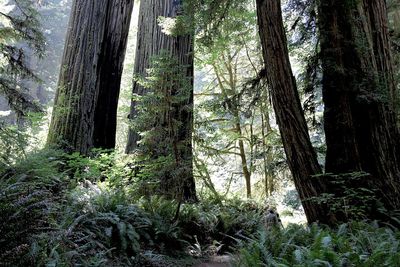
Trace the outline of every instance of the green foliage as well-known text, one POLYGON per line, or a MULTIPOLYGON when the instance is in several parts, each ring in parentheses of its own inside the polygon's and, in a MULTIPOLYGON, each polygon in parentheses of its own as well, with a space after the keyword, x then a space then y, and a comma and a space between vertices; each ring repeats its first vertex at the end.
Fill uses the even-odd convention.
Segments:
POLYGON ((199 71, 196 89, 194 136, 194 158, 195 173, 201 183, 215 196, 219 195, 215 188, 225 186, 227 194, 231 193, 230 186, 243 178, 250 179, 252 185, 269 175, 272 186, 275 167, 282 157, 276 155, 277 160, 272 160, 272 154, 282 154, 280 147, 280 140, 276 139, 276 134, 270 125, 268 93, 264 85, 255 87, 249 86, 249 80, 257 76, 263 67, 261 56, 261 46, 258 38, 254 38, 257 34, 257 18, 253 1, 205 1, 195 14, 197 21, 204 24, 197 36, 196 49, 198 53, 197 62, 199 71), (222 173, 228 178, 223 182, 216 179, 222 173), (243 168, 248 170, 244 176, 243 168), (236 164, 241 160, 241 165, 236 164))
POLYGON ((193 31, 193 29, 191 26, 192 23, 188 23, 188 21, 187 16, 177 16, 173 18, 169 17, 164 17, 160 16, 158 19, 158 23, 161 28, 162 26, 162 32, 168 35, 175 37, 187 35, 192 35, 193 31))
POLYGON ((289 47, 291 59, 293 66, 296 70, 296 81, 302 101, 308 126, 311 131, 311 140, 316 150, 320 157, 324 157, 325 153, 325 140, 321 137, 324 135, 323 122, 322 79, 322 72, 320 58, 321 56, 319 52, 320 38, 317 25, 317 13, 318 1, 314 0, 287 0, 284 6, 283 12, 285 27, 287 30, 289 47))
POLYGON ((388 211, 384 209, 379 198, 377 196, 377 192, 373 185, 370 182, 371 178, 370 174, 362 172, 352 172, 354 173, 336 174, 326 174, 319 176, 317 176, 313 179, 323 179, 329 187, 327 192, 311 199, 311 201, 327 204, 331 213, 335 215, 339 221, 345 222, 349 220, 382 219, 382 215, 386 214, 388 211))
POLYGON ((293 210, 298 210, 301 206, 301 202, 297 191, 293 189, 288 191, 287 191, 284 197, 283 202, 285 204, 289 207, 295 209, 293 210))
POLYGON ((78 181, 83 181, 87 180, 92 181, 104 180, 106 176, 111 178, 115 175, 111 174, 118 168, 112 168, 116 162, 116 154, 112 151, 99 149, 95 149, 91 151, 91 155, 87 157, 83 156, 79 153, 75 152, 66 156, 68 161, 67 167, 66 168, 73 172, 73 177, 78 181))
POLYGON ((63 173, 58 172, 58 168, 63 164, 61 153, 56 151, 44 151, 31 155, 17 164, 5 168, 1 168, 0 174, 0 263, 5 264, 13 262, 22 264, 25 261, 29 261, 29 251, 33 236, 38 233, 48 231, 51 227, 50 223, 52 217, 59 207, 58 201, 65 185, 65 179, 63 173))
POLYGON ((68 265, 101 266, 191 266, 195 257, 203 257, 214 254, 221 250, 227 250, 236 238, 242 238, 256 232, 260 225, 261 209, 256 204, 243 202, 239 200, 226 200, 222 204, 205 201, 199 204, 182 204, 178 217, 176 217, 178 205, 177 201, 155 196, 147 198, 131 194, 139 191, 122 187, 115 180, 126 178, 124 168, 112 154, 100 152, 90 158, 85 158, 78 155, 67 155, 58 151, 47 150, 33 154, 29 154, 26 159, 1 171, 0 186, 0 208, 1 212, 0 229, 0 262, 12 265, 27 266, 35 265, 60 266, 68 265))
POLYGON ((238 266, 355 266, 398 266, 400 262, 400 235, 398 231, 394 231, 387 228, 382 228, 373 223, 372 224, 352 222, 352 223, 340 225, 337 229, 322 228, 315 225, 309 227, 305 227, 297 225, 290 225, 283 230, 261 231, 255 236, 246 242, 239 242, 240 252, 238 259, 238 266))
POLYGON ((216 41, 227 33, 223 32, 231 27, 229 31, 240 31, 244 28, 248 27, 248 21, 239 20, 248 14, 248 6, 253 4, 249 1, 237 0, 184 0, 183 5, 184 13, 189 15, 187 19, 196 31, 199 42, 203 45, 209 46, 215 44, 216 41), (236 20, 232 19, 232 14, 236 14, 236 20))
MULTIPOLYGON (((33 255, 36 260, 43 264, 53 263, 57 265, 67 262, 78 264, 88 264, 92 262, 99 262, 98 267, 109 264, 128 265, 140 265, 145 263, 149 266, 157 266, 153 261, 160 261, 160 256, 163 260, 163 266, 173 260, 168 257, 172 257, 190 262, 190 256, 206 256, 211 250, 214 238, 221 238, 221 244, 226 236, 218 231, 225 230, 227 234, 242 234, 238 238, 245 234, 254 233, 260 221, 246 213, 240 215, 238 209, 233 213, 234 209, 220 210, 216 207, 198 207, 192 204, 186 204, 182 209, 179 220, 174 223, 173 218, 176 211, 177 203, 158 197, 147 199, 142 199, 136 204, 131 203, 128 197, 112 190, 99 187, 93 185, 93 188, 79 187, 70 193, 68 202, 73 204, 64 207, 57 223, 59 229, 55 235, 55 232, 44 234, 38 237, 41 242, 34 242, 32 246, 35 250, 33 255), (196 240, 200 240, 202 249, 197 255, 191 249, 196 240)), ((226 242, 233 243, 233 238, 229 237, 226 242)))
POLYGON ((39 81, 36 76, 28 66, 26 59, 28 51, 33 51, 39 56, 44 53, 44 49, 45 41, 43 36, 39 29, 40 25, 37 12, 33 5, 33 2, 28 0, 20 0, 18 1, 9 1, 9 4, 15 6, 10 12, 6 13, 0 12, 0 94, 7 98, 9 106, 20 116, 25 116, 27 112, 40 112, 42 109, 27 92, 26 84, 28 80, 39 81))
POLYGON ((58 151, 47 150, 28 155, 25 160, 0 170, 0 262, 13 266, 60 266, 73 265, 96 266, 192 266, 196 260, 220 253, 237 253, 233 246, 238 244, 238 266, 345 266, 398 266, 400 259, 400 235, 398 231, 379 227, 375 224, 359 223, 354 222, 340 226, 334 230, 314 225, 309 228, 293 224, 282 230, 265 231, 262 220, 264 208, 253 202, 234 199, 205 200, 195 204, 185 203, 181 205, 177 216, 179 202, 156 196, 147 198, 132 194, 137 191, 119 185, 116 180, 125 178, 125 168, 113 154, 99 152, 94 156, 86 159, 77 155, 67 155, 58 151), (80 172, 88 164, 88 172, 80 172))
POLYGON ((30 113, 26 114, 25 121, 29 122, 29 126, 26 130, 22 127, 8 124, 0 120, 0 170, 1 170, 25 159, 28 150, 34 150, 39 140, 35 135, 38 131, 41 125, 42 114, 38 113, 30 113))
POLYGON ((147 184, 152 184, 163 183, 155 187, 162 191, 167 192, 174 197, 181 194, 177 192, 186 179, 192 175, 191 151, 192 93, 192 78, 186 75, 190 66, 184 66, 180 64, 176 58, 164 50, 160 54, 152 58, 150 68, 148 69, 146 77, 137 77, 138 82, 146 89, 146 93, 141 96, 135 96, 138 113, 132 120, 133 124, 133 129, 140 134, 141 138, 137 152, 138 154, 138 165, 140 165, 140 172, 136 175, 147 184))
POLYGON ((57 266, 61 262, 71 262, 77 264, 88 264, 91 262, 98 262, 98 266, 104 266, 104 264, 113 262, 113 258, 127 265, 132 265, 135 261, 134 257, 137 256, 141 248, 141 238, 145 237, 146 233, 143 229, 147 227, 151 223, 148 219, 138 207, 128 202, 123 195, 92 184, 83 184, 74 189, 68 196, 67 200, 73 204, 64 207, 62 213, 57 222, 59 234, 58 238, 54 238, 54 232, 40 238, 48 240, 48 247, 40 247, 42 253, 45 253, 43 259, 44 263, 47 262, 57 261, 57 266), (56 248, 53 253, 52 248, 56 248))
POLYGON ((25 155, 25 151, 28 144, 28 135, 25 133, 20 131, 14 126, 8 126, 4 124, 0 123, 0 170, 16 162, 17 159, 22 159, 25 155))

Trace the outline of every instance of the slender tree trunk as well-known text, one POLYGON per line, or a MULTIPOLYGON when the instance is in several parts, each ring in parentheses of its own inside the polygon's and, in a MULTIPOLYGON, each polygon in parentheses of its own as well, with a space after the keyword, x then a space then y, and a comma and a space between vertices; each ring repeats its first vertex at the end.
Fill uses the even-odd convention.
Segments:
POLYGON ((114 103, 118 95, 119 85, 110 83, 114 82, 119 84, 121 64, 125 48, 123 37, 126 33, 132 7, 132 2, 128 0, 115 1, 111 0, 75 0, 73 4, 68 29, 53 113, 47 141, 49 145, 61 147, 69 151, 77 151, 86 155, 95 143, 103 145, 113 143, 114 141, 103 142, 99 139, 94 142, 93 138, 95 130, 95 116, 99 121, 99 116, 105 121, 104 125, 97 124, 96 129, 97 137, 102 130, 104 135, 113 135, 101 139, 112 140, 115 135, 112 124, 115 105, 108 107, 103 106, 96 108, 96 104, 104 105, 114 103), (104 126, 110 127, 110 129, 100 129, 104 126), (117 60, 112 63, 108 60, 117 60), (122 13, 117 16, 118 11, 122 13), (105 98, 110 98, 106 102, 105 98), (113 67, 105 66, 106 64, 113 67), (102 113, 97 115, 96 112, 102 113))
POLYGON ((215 65, 213 65, 214 70, 218 83, 222 95, 229 111, 233 115, 234 123, 233 127, 239 137, 238 143, 239 147, 239 155, 241 160, 241 164, 243 175, 245 179, 246 187, 246 196, 251 199, 251 173, 248 166, 246 153, 245 146, 243 140, 242 125, 241 125, 239 109, 238 106, 240 105, 238 99, 230 99, 236 92, 236 78, 232 69, 233 62, 230 55, 226 56, 224 55, 221 59, 228 73, 228 77, 224 77, 224 73, 215 65))
MULTIPOLYGON (((237 122, 235 126, 236 127, 236 131, 240 138, 238 142, 239 146, 239 150, 241 161, 242 169, 246 184, 246 194, 247 198, 251 198, 251 174, 248 167, 246 153, 243 140, 242 139, 242 131, 241 127, 240 122, 237 122)), ((235 114, 236 118, 234 119, 239 120, 239 114, 235 114)))
POLYGON ((215 199, 220 201, 221 197, 220 195, 216 189, 214 183, 213 183, 209 172, 207 168, 207 164, 200 159, 195 156, 193 158, 193 162, 197 169, 199 173, 199 176, 202 178, 205 185, 211 192, 214 195, 215 199))
MULTIPOLYGON (((134 76, 145 76, 151 62, 151 58, 158 55, 163 51, 165 51, 177 60, 186 70, 182 75, 190 78, 193 86, 193 35, 189 34, 175 36, 166 34, 160 25, 158 20, 160 16, 164 17, 173 18, 177 17, 180 13, 182 8, 180 1, 172 0, 148 0, 140 2, 139 22, 138 27, 139 29, 138 34, 134 72, 134 76)), ((182 158, 188 165, 187 177, 183 177, 180 184, 171 184, 168 177, 161 181, 161 186, 166 195, 176 195, 176 188, 182 188, 182 196, 184 200, 197 200, 192 167, 192 160, 193 156, 192 151, 193 105, 193 91, 186 104, 186 108, 180 107, 173 107, 179 110, 179 118, 172 118, 182 122, 183 126, 179 127, 178 139, 174 141, 180 144, 185 144, 183 148, 179 148, 180 154, 176 158, 182 158)), ((138 148, 139 134, 133 129, 129 129, 128 140, 126 151, 128 153, 132 153, 138 148)), ((145 90, 138 82, 134 81, 133 88, 133 94, 141 95, 145 94, 145 90)), ((131 106, 130 119, 134 120, 137 115, 136 101, 132 101, 131 106)))
POLYGON ((261 114, 262 132, 262 136, 263 158, 264 171, 265 187, 265 192, 266 196, 271 196, 275 189, 274 173, 269 166, 273 161, 273 154, 271 146, 268 146, 266 140, 267 137, 273 130, 270 124, 269 117, 269 108, 262 103, 260 109, 261 114))
POLYGON ((333 0, 321 0, 319 7, 319 27, 321 35, 321 49, 323 72, 323 96, 325 107, 324 117, 327 149, 326 162, 326 173, 342 174, 356 172, 366 172, 371 176, 363 180, 357 187, 365 187, 377 191, 376 197, 383 203, 386 210, 400 209, 400 169, 399 132, 396 125, 395 108, 396 96, 389 37, 386 4, 384 0, 341 1, 333 0))
POLYGON ((295 184, 300 196, 308 221, 311 222, 319 221, 323 223, 328 223, 333 219, 328 217, 327 212, 323 205, 310 201, 310 198, 319 196, 323 189, 322 185, 314 178, 310 176, 323 173, 318 163, 316 154, 311 144, 306 122, 297 90, 295 79, 292 73, 288 53, 286 37, 282 19, 281 8, 281 2, 278 0, 256 0, 259 29, 263 51, 264 62, 267 69, 267 79, 269 84, 270 92, 286 155, 289 167, 292 173, 295 184))
POLYGON ((266 126, 265 122, 266 118, 264 118, 264 114, 262 109, 264 108, 262 104, 261 107, 261 118, 262 126, 261 124, 262 134, 262 143, 263 163, 264 174, 265 184, 264 182, 265 189, 265 193, 266 197, 269 197, 270 193, 269 192, 269 183, 268 166, 267 155, 268 151, 266 141, 266 135, 265 130, 266 126))

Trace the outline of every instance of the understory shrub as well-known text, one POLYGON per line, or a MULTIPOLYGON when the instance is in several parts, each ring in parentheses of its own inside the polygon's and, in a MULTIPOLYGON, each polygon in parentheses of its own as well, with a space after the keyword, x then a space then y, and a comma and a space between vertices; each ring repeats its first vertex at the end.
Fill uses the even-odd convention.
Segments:
POLYGON ((54 218, 61 206, 61 199, 67 184, 66 179, 63 173, 59 171, 60 166, 63 165, 63 154, 57 151, 52 151, 48 150, 33 154, 17 164, 1 168, 0 173, 0 265, 15 264, 22 264, 30 258, 29 252, 32 242, 34 236, 43 232, 51 231, 54 218))

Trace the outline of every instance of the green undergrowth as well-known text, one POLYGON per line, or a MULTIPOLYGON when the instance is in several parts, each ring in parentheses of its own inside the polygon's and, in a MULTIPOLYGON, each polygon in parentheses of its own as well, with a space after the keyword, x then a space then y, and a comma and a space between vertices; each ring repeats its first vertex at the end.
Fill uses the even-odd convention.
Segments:
POLYGON ((380 227, 377 223, 355 222, 343 224, 336 229, 332 229, 315 225, 308 227, 293 224, 282 230, 261 231, 246 241, 238 241, 239 245, 238 259, 237 262, 238 266, 268 266, 291 267, 306 267, 310 266, 343 267, 352 266, 357 267, 400 266, 400 231, 385 227, 380 227))
POLYGON ((182 204, 177 218, 178 202, 155 196, 146 198, 130 194, 135 191, 128 187, 124 190, 111 185, 108 175, 114 179, 123 179, 122 175, 127 172, 115 170, 117 164, 113 165, 114 155, 98 153, 95 158, 84 158, 77 155, 66 155, 57 151, 46 150, 31 155, 17 164, 1 169, 0 178, 0 265, 19 266, 191 266, 202 258, 230 251, 237 239, 255 233, 260 226, 261 210, 256 204, 235 200, 229 200, 215 203, 211 200, 190 204, 182 204))
POLYGON ((84 158, 76 154, 68 155, 58 151, 44 150, 27 156, 16 164, 3 167, 0 171, 0 266, 192 266, 210 256, 229 253, 237 266, 400 266, 399 244, 400 236, 398 231, 368 223, 357 223, 345 224, 334 230, 315 225, 311 227, 291 225, 281 230, 265 231, 262 222, 263 208, 256 203, 233 199, 203 199, 199 203, 182 204, 177 217, 178 202, 157 196, 141 197, 133 181, 129 184, 130 168, 112 153, 97 151, 92 158, 84 158))

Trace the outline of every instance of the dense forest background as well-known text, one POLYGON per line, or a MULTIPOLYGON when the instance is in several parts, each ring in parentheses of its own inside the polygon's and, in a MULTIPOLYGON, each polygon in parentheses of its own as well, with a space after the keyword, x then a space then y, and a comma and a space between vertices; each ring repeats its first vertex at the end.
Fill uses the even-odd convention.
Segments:
POLYGON ((203 266, 207 264, 222 264, 214 266, 400 266, 400 134, 399 130, 400 48, 400 2, 393 0, 175 0, 0 0, 0 266, 203 266))

